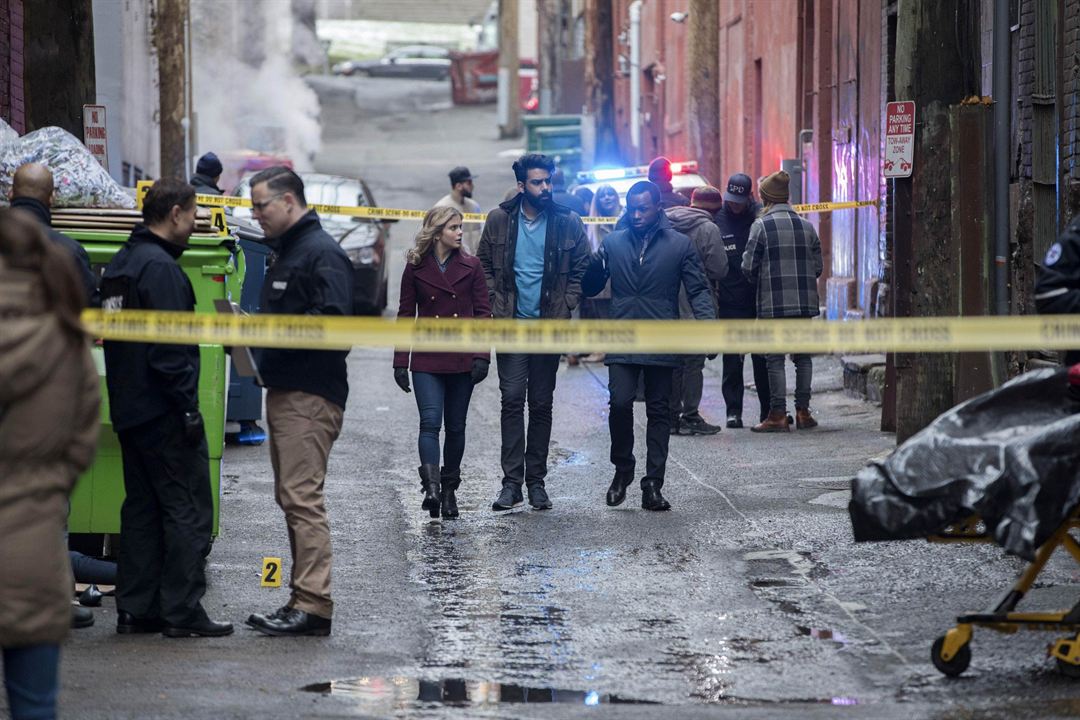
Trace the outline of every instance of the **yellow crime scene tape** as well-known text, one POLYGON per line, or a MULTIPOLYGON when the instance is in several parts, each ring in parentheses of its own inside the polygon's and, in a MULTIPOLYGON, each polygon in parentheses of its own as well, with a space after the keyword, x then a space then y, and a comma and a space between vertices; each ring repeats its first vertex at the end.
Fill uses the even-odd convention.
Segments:
MULTIPOLYGON (((346 206, 309 203, 308 207, 323 215, 337 215, 373 219, 422 220, 428 211, 360 206, 346 206)), ((793 209, 800 213, 828 212, 873 206, 877 206, 877 200, 830 202, 794 205, 793 209)), ((197 194, 196 199, 197 204, 216 208, 237 207, 252 208, 251 199, 228 196, 197 194)), ((607 217, 581 217, 583 224, 611 225, 617 222, 619 218, 607 217)), ((137 186, 137 202, 140 209, 145 194, 153 184, 153 181, 138 181, 137 186)), ((462 220, 467 223, 482 223, 486 221, 486 213, 465 213, 462 220)))
POLYGON ((785 353, 997 351, 1027 349, 1068 349, 1080 347, 1080 316, 949 317, 872 319, 850 322, 811 319, 674 321, 435 319, 400 320, 350 317, 263 315, 254 316, 150 311, 114 311, 86 310, 82 319, 93 336, 112 340, 186 344, 217 344, 231 346, 338 349, 356 346, 410 348, 415 351, 483 352, 493 348, 501 352, 562 353, 585 351, 615 353, 785 353))

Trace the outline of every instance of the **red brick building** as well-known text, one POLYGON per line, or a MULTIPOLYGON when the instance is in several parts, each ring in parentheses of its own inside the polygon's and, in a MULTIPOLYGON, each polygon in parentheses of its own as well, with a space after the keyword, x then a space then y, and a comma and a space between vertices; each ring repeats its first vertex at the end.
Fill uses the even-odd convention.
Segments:
MULTIPOLYGON (((733 172, 745 172, 755 178, 779 168, 783 159, 802 159, 801 201, 879 200, 878 207, 810 215, 822 238, 826 270, 820 286, 828 318, 841 319, 890 314, 888 286, 892 244, 889 189, 880 170, 883 107, 892 97, 898 4, 896 0, 718 0, 719 174, 709 180, 720 184, 733 172)), ((1012 270, 1014 299, 1030 287, 1032 268, 1059 229, 1080 209, 1080 0, 1020 0, 1011 4, 1012 78, 1013 150, 1000 149, 1013 157, 1014 219, 1012 270), (1051 67, 1038 69, 1039 58, 1051 67)), ((624 161, 639 164, 661 154, 676 160, 689 158, 687 45, 693 17, 671 17, 689 11, 689 0, 646 0, 640 4, 640 140, 633 144, 631 101, 631 0, 613 0, 615 132, 624 161)), ((983 95, 991 95, 993 0, 974 0, 982 43, 974 62, 982 68, 983 95)), ((1022 301, 1016 309, 1031 311, 1022 301)))

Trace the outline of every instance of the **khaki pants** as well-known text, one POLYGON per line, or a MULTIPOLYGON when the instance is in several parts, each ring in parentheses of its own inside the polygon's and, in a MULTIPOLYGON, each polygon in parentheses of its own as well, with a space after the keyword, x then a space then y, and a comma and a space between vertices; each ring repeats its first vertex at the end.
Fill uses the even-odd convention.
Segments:
POLYGON ((275 481, 275 499, 285 514, 292 558, 290 606, 324 618, 332 618, 333 606, 330 593, 331 561, 331 542, 323 491, 329 453, 342 428, 343 409, 319 396, 298 391, 268 389, 266 399, 267 420, 270 433, 269 446, 275 481))

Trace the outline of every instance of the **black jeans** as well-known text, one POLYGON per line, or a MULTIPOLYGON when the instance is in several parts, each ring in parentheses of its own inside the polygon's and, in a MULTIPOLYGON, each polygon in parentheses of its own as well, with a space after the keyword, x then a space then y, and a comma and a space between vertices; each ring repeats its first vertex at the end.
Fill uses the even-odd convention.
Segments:
POLYGON ((700 418, 699 408, 703 392, 703 371, 706 359, 706 355, 680 355, 681 365, 673 369, 671 396, 671 414, 673 420, 680 417, 689 418, 700 418))
POLYGON ((547 475, 547 459, 551 432, 553 399, 560 356, 555 354, 500 353, 496 356, 501 396, 501 460, 504 484, 542 485, 547 475), (528 432, 526 436, 524 412, 526 401, 528 405, 528 432))
MULTIPOLYGON (((744 364, 745 356, 740 354, 723 354, 722 359, 722 391, 728 416, 742 417, 744 393, 744 364)), ((770 406, 769 379, 766 356, 752 353, 753 376, 759 403, 759 420, 764 420, 768 414, 770 406)))
POLYGON ((454 471, 459 470, 464 451, 467 415, 473 389, 471 373, 430 373, 413 371, 412 376, 415 395, 420 417, 420 428, 418 446, 421 464, 439 465, 440 455, 439 441, 440 429, 445 429, 442 457, 444 468, 454 471))
POLYGON ((664 480, 670 432, 670 401, 674 368, 661 366, 629 364, 608 365, 610 402, 609 425, 611 440, 610 459, 618 473, 633 473, 635 468, 634 443, 633 405, 640 376, 644 378, 647 422, 646 440, 647 446, 646 471, 641 483, 653 482, 660 488, 664 480))
POLYGON ((117 609, 141 618, 160 618, 170 625, 182 626, 206 618, 201 602, 205 589, 204 559, 211 539, 213 509, 209 472, 207 443, 204 437, 197 445, 188 445, 184 439, 180 413, 170 413, 119 434, 122 455, 126 496, 121 509, 121 545, 118 558, 117 589, 117 609))
MULTIPOLYGON (((737 416, 741 418, 743 411, 744 385, 744 354, 723 354, 722 359, 722 391, 728 416, 737 416)), ((751 358, 753 369, 753 375, 759 402, 759 420, 764 420, 769 412, 770 402, 768 369, 765 355, 753 354, 751 358)), ((758 315, 754 304, 735 304, 721 303, 718 314, 719 319, 754 319, 758 315)))

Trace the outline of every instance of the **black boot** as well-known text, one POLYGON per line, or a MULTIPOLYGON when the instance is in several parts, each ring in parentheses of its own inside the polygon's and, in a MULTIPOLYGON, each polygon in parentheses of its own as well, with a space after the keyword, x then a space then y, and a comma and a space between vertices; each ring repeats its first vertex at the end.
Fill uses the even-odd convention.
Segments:
POLYGON ((459 514, 456 498, 456 490, 460 484, 460 469, 452 470, 443 467, 441 474, 441 510, 443 517, 450 518, 457 518, 459 514))
POLYGON ((424 497, 422 504, 422 508, 429 511, 431 518, 438 518, 440 514, 440 469, 438 465, 431 465, 423 465, 418 468, 422 486, 422 490, 424 497))
POLYGON ((646 510, 655 511, 666 511, 671 509, 671 506, 662 495, 660 489, 660 484, 653 480, 651 481, 642 481, 642 508, 646 510))
POLYGON ((633 483, 633 472, 618 472, 617 470, 607 492, 606 499, 607 505, 614 507, 620 505, 625 499, 626 490, 633 483))

